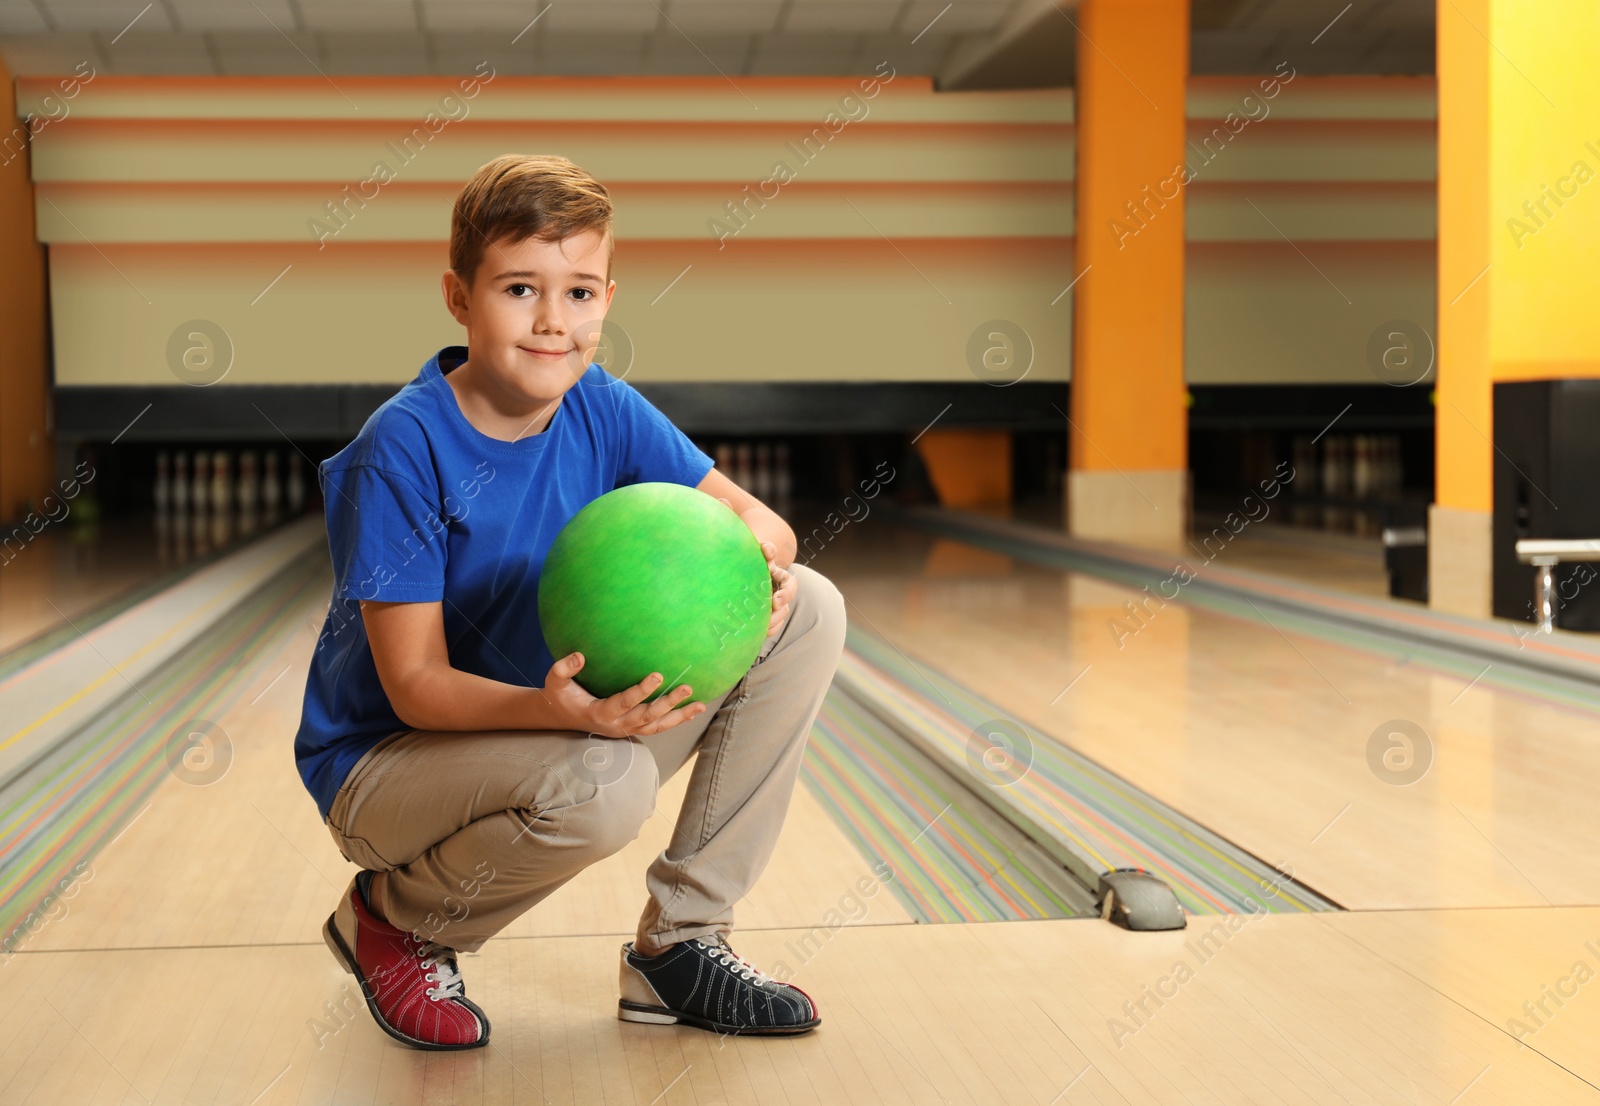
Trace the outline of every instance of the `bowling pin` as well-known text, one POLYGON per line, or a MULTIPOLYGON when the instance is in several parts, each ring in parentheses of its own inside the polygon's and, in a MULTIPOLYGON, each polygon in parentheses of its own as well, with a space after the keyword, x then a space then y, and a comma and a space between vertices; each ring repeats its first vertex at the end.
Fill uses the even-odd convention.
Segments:
POLYGON ((1293 467, 1295 476, 1291 486, 1294 495, 1313 495, 1318 477, 1316 445, 1309 436, 1299 436, 1294 439, 1293 448, 1293 467))
POLYGON ((170 457, 167 451, 163 450, 157 453, 153 497, 154 508, 158 516, 165 516, 171 508, 171 486, 170 457))
POLYGON ((730 479, 733 479, 733 452, 731 444, 725 441, 717 443, 714 454, 715 467, 730 479))
POLYGON ((773 497, 773 484, 771 466, 771 448, 769 443, 762 441, 755 446, 755 466, 753 476, 752 494, 764 503, 770 502, 773 497))
POLYGON ((187 451, 177 451, 173 463, 173 477, 170 492, 171 504, 175 512, 186 513, 189 506, 189 465, 187 451))
POLYGON ((237 533, 241 539, 246 538, 256 530, 258 523, 259 487, 258 458, 256 451, 246 450, 239 453, 235 497, 237 504, 237 533))
MULTIPOLYGON (((210 531, 210 522, 206 510, 208 504, 206 499, 196 501, 196 511, 191 521, 191 540, 193 556, 199 559, 206 556, 211 552, 210 531)), ((206 469, 209 473, 209 462, 206 469)))
POLYGON ((174 558, 177 564, 186 563, 190 558, 191 521, 188 513, 185 509, 176 511, 172 519, 172 545, 174 558))
POLYGON ((750 490, 753 484, 751 449, 750 442, 738 442, 735 449, 734 474, 732 478, 737 485, 746 490, 750 490))
POLYGON ((306 492, 301 459, 298 451, 288 453, 288 468, 285 489, 285 496, 288 513, 292 516, 298 516, 305 508, 306 492))
MULTIPOLYGON (((1347 443, 1341 436, 1328 436, 1324 438, 1321 476, 1323 494, 1326 499, 1343 498, 1346 482, 1344 461, 1347 443)), ((1328 503, 1323 508, 1323 528, 1333 530, 1341 529, 1343 524, 1343 512, 1341 508, 1328 503)))
POLYGON ((265 453, 263 473, 260 491, 265 525, 271 526, 277 521, 283 492, 279 470, 279 456, 276 450, 270 450, 265 453))
POLYGON ((233 504, 233 484, 230 454, 225 451, 219 450, 213 453, 212 462, 211 493, 211 506, 214 512, 219 514, 229 511, 233 504))
POLYGON ((778 442, 775 448, 774 493, 778 512, 783 515, 788 511, 792 490, 792 474, 789 463, 789 445, 785 442, 778 442))
POLYGON ((210 473, 210 451, 198 450, 194 453, 190 487, 190 500, 192 508, 197 515, 206 513, 209 509, 211 480, 210 473))
POLYGON ((259 503, 259 489, 258 456, 255 451, 249 450, 240 452, 236 496, 241 512, 255 513, 259 503))
POLYGON ((1368 498, 1374 490, 1372 445, 1370 436, 1363 434, 1354 435, 1351 474, 1351 492, 1354 498, 1361 499, 1368 498))

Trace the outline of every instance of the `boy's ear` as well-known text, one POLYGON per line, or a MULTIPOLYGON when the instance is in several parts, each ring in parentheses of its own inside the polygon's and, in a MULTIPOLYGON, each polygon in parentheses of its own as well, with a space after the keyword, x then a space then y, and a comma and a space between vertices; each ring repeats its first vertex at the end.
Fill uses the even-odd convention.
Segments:
POLYGON ((454 270, 447 269, 442 276, 441 288, 447 307, 454 319, 462 326, 469 326, 469 289, 454 270))

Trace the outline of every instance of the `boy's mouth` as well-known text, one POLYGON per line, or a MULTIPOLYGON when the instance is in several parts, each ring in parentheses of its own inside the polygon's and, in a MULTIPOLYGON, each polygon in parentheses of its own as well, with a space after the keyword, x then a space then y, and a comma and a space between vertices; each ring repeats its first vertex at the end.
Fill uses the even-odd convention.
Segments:
POLYGON ((557 350, 548 350, 518 346, 517 348, 523 352, 540 359, 552 361, 564 360, 572 350, 568 348, 557 350))

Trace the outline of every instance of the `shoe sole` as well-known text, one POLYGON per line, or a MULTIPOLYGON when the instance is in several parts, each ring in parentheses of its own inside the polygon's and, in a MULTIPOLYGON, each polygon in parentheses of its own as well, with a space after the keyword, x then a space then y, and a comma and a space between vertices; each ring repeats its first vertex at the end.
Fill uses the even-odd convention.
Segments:
POLYGON ((334 915, 330 914, 322 929, 324 940, 342 967, 357 980, 369 1011, 380 1028, 394 1039, 415 1048, 442 1051, 459 1051, 479 1048, 489 1044, 490 1026, 486 1017, 472 1003, 468 1005, 485 1029, 483 1035, 478 1041, 464 1044, 444 1044, 413 1038, 397 1030, 385 1020, 376 1004, 370 988, 358 965, 353 953, 344 942, 334 923, 334 915))
POLYGON ((618 1015, 620 1020, 644 1024, 684 1024, 721 1034, 745 1036, 791 1036, 806 1033, 821 1023, 820 1017, 814 1017, 810 1021, 793 1026, 769 1027, 732 1026, 685 1012, 673 1011, 663 1007, 646 1005, 626 1000, 619 1000, 618 1015))

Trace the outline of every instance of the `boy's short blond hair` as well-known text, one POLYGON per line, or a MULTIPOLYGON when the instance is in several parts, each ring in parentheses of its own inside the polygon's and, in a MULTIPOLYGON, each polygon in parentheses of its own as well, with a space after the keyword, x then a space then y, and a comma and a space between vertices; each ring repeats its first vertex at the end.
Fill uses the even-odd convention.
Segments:
POLYGON ((569 159, 554 155, 504 154, 480 167, 459 193, 453 209, 449 257, 450 267, 469 287, 491 243, 507 238, 514 244, 531 237, 553 242, 592 230, 602 234, 607 248, 606 277, 609 281, 614 244, 611 232, 613 208, 606 188, 569 159))

